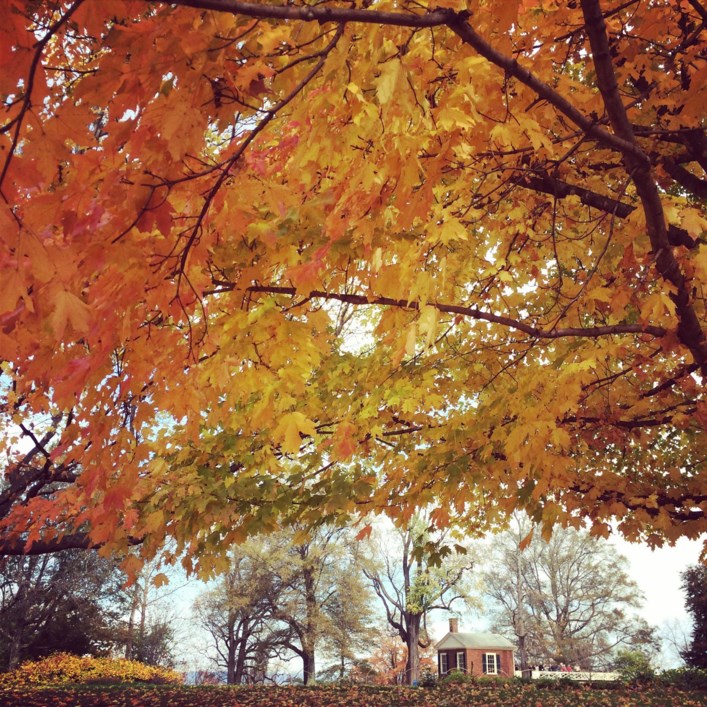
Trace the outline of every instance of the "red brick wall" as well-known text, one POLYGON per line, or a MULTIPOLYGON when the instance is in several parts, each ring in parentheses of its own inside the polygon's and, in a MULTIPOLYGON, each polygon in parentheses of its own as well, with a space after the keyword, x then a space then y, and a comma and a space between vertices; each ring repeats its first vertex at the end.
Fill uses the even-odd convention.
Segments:
MULTIPOLYGON (((486 653, 495 653, 500 656, 500 663, 498 676, 513 677, 515 669, 513 657, 513 651, 507 650, 492 650, 466 649, 466 661, 467 673, 477 676, 483 676, 483 655, 486 653)), ((452 670, 456 665, 456 650, 441 651, 448 654, 448 665, 452 670)))
POLYGON ((494 653, 500 657, 500 666, 498 666, 498 676, 512 676, 514 673, 513 652, 509 650, 493 650, 467 649, 467 672, 477 676, 483 676, 483 655, 487 653, 494 653))

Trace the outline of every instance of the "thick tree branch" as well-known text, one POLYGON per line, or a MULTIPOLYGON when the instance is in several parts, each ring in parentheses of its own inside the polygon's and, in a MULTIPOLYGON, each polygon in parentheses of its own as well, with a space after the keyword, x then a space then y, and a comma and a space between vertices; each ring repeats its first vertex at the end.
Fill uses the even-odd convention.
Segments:
POLYGON ((666 158, 663 163, 663 167, 670 176, 684 188, 691 193, 701 199, 707 199, 707 182, 692 174, 682 166, 666 158))
MULTIPOLYGON (((584 328, 580 327, 541 329, 511 318, 482 311, 476 308, 437 302, 428 302, 440 312, 466 316, 478 320, 497 324, 520 331, 532 337, 540 339, 556 339, 570 337, 581 337, 594 338, 602 336, 625 334, 645 334, 662 338, 667 332, 665 328, 650 325, 622 324, 584 328)), ((387 306, 415 310, 419 310, 419 303, 405 300, 379 296, 370 297, 363 295, 312 290, 305 296, 309 299, 335 300, 361 306, 370 305, 387 306)), ((245 290, 250 293, 258 293, 294 296, 298 293, 296 287, 283 287, 263 285, 254 285, 245 290)), ((228 291, 235 288, 229 283, 219 283, 219 291, 228 291)))
POLYGON ((643 158, 644 153, 638 149, 632 127, 622 102, 613 67, 606 27, 598 0, 580 0, 588 34, 598 84, 612 128, 624 142, 632 144, 633 149, 623 151, 625 164, 632 177, 645 214, 646 227, 655 256, 656 267, 663 279, 675 286, 676 292, 673 298, 678 319, 678 338, 691 352, 696 363, 701 367, 703 374, 707 376, 707 338, 691 301, 691 288, 672 252, 661 200, 648 160, 643 158))
POLYGON ((476 32, 467 20, 468 16, 464 13, 458 13, 446 23, 464 42, 472 47, 482 56, 533 90, 539 97, 552 105, 586 133, 597 141, 606 146, 624 153, 629 152, 639 162, 649 164, 648 157, 632 142, 609 132, 595 120, 586 116, 568 100, 549 85, 542 81, 529 70, 519 64, 517 60, 498 51, 476 32))
MULTIPOLYGON (((637 208, 632 205, 595 192, 583 187, 563 181, 545 174, 524 174, 515 178, 514 183, 524 188, 553 195, 556 199, 563 199, 574 195, 579 197, 582 203, 619 218, 626 218, 637 208)), ((694 239, 683 229, 671 224, 668 229, 668 237, 672 246, 683 246, 693 250, 699 243, 694 239)))
MULTIPOLYGON (((52 538, 36 540, 29 544, 22 538, 6 538, 0 539, 0 556, 29 556, 42 555, 70 549, 98 549, 102 545, 92 541, 88 533, 78 532, 52 538)), ((128 542, 133 546, 141 544, 142 539, 132 537, 128 542)))
POLYGON ((473 48, 482 56, 535 91, 539 97, 547 101, 589 135, 600 142, 621 152, 632 152, 638 161, 648 161, 647 157, 635 144, 609 132, 593 119, 586 116, 569 101, 550 86, 539 79, 530 71, 519 64, 517 60, 498 51, 476 32, 469 23, 470 14, 466 12, 455 12, 447 9, 433 10, 419 14, 388 12, 366 9, 314 6, 271 5, 267 3, 258 4, 233 0, 177 0, 173 4, 201 9, 206 9, 265 19, 297 20, 311 22, 334 22, 344 24, 350 22, 420 28, 447 26, 467 44, 473 48))
POLYGON ((244 2, 240 0, 173 0, 170 4, 201 9, 205 9, 263 19, 296 20, 300 21, 326 23, 324 22, 343 23, 352 22, 415 28, 436 27, 447 24, 454 12, 445 9, 433 10, 419 14, 318 5, 302 6, 244 2))

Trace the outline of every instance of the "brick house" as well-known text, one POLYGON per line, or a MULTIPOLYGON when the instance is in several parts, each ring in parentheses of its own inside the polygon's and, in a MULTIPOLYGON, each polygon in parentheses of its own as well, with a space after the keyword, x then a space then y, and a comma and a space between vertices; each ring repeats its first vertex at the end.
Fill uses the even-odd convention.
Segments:
POLYGON ((475 676, 488 676, 511 677, 515 675, 515 646, 508 640, 501 636, 492 633, 478 632, 473 633, 459 632, 458 627, 458 619, 450 619, 450 630, 436 645, 438 661, 438 673, 440 677, 454 670, 459 670, 475 676))

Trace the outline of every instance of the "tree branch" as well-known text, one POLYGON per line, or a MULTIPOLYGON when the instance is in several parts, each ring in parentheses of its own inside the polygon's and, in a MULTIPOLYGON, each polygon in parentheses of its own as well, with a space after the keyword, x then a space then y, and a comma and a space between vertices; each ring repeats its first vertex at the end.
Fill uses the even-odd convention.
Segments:
POLYGON ((638 162, 649 164, 649 159, 641 149, 633 142, 611 133, 604 128, 595 120, 586 116, 561 94, 538 78, 526 68, 520 65, 515 58, 505 55, 493 47, 471 27, 468 21, 468 13, 456 13, 446 24, 465 42, 472 47, 482 56, 533 90, 541 99, 545 100, 556 108, 587 134, 602 144, 623 153, 631 153, 638 162))
POLYGON ((634 145, 632 150, 623 150, 625 164, 632 177, 645 214, 646 226, 655 258, 656 268, 663 279, 675 286, 676 292, 673 297, 679 322, 678 327, 678 338, 691 352, 703 375, 707 375, 707 338, 691 301, 691 288, 671 250, 661 199, 648 161, 639 156, 644 154, 637 147, 633 130, 622 102, 613 67, 606 27, 598 0, 580 0, 592 53, 597 81, 612 128, 623 141, 634 145))
POLYGON ((635 144, 609 132, 592 119, 584 115, 565 98, 518 63, 514 58, 505 55, 494 48, 474 30, 468 22, 470 14, 446 9, 431 10, 420 14, 389 12, 366 9, 314 6, 271 5, 267 3, 258 4, 234 0, 177 0, 172 4, 200 9, 207 9, 265 19, 296 20, 308 22, 334 22, 344 24, 350 22, 420 28, 447 26, 467 44, 489 61, 534 90, 539 96, 550 103, 588 134, 602 143, 622 152, 632 152, 640 161, 648 161, 647 157, 635 144))
MULTIPOLYGON (((624 334, 645 334, 657 337, 663 337, 668 331, 664 328, 651 325, 622 324, 583 328, 579 327, 560 328, 544 330, 507 317, 484 312, 476 308, 431 301, 429 305, 441 312, 466 316, 473 319, 495 323, 520 331, 532 337, 542 339, 556 339, 568 337, 583 337, 596 338, 602 336, 624 334)), ((313 290, 306 295, 310 299, 334 300, 357 305, 374 305, 395 307, 419 311, 419 303, 417 302, 380 296, 376 297, 361 295, 313 290)), ((297 294, 297 288, 263 285, 256 285, 246 288, 246 292, 293 296, 297 294)), ((219 283, 222 287, 219 292, 232 290, 236 286, 229 283, 219 283)))
POLYGON ((20 135, 25 116, 32 104, 32 93, 36 76, 44 50, 51 39, 71 17, 83 2, 83 0, 76 0, 47 31, 45 35, 34 45, 35 51, 25 83, 21 107, 18 115, 0 128, 0 134, 9 131, 14 127, 12 142, 0 174, 0 194, 6 176, 20 140, 20 135))
POLYGON ((263 19, 295 20, 308 22, 359 23, 387 25, 416 28, 435 27, 447 24, 454 12, 446 9, 432 10, 419 14, 340 7, 316 6, 275 5, 267 3, 254 3, 237 0, 173 0, 170 4, 198 9, 205 9, 263 19))
MULTIPOLYGON (((563 181, 545 174, 534 173, 521 175, 511 180, 516 184, 521 187, 551 195, 560 200, 571 196, 578 196, 583 204, 620 218, 627 218, 637 207, 590 190, 586 188, 563 181)), ((676 246, 681 245, 694 250, 698 245, 698 241, 690 237, 686 230, 671 224, 668 228, 668 237, 671 245, 676 246)))
POLYGON ((663 167, 670 176, 684 188, 701 199, 707 199, 707 182, 692 174, 682 166, 669 159, 663 160, 663 167))
MULTIPOLYGON (((54 538, 40 539, 29 543, 23 538, 4 538, 0 540, 0 556, 33 556, 47 554, 69 549, 99 549, 103 544, 93 542, 88 533, 79 532, 58 536, 54 538)), ((131 537, 128 541, 130 545, 135 546, 141 544, 144 539, 131 537)))

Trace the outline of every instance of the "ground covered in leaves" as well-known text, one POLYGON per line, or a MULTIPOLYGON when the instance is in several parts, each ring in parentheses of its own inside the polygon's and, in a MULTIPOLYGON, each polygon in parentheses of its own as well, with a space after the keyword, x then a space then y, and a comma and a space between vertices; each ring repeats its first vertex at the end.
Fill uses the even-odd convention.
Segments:
POLYGON ((547 687, 517 682, 497 686, 468 684, 438 686, 434 688, 393 688, 368 686, 284 687, 230 688, 226 687, 157 685, 133 686, 110 685, 6 688, 0 690, 0 705, 34 707, 190 707, 197 705, 204 707, 454 707, 462 705, 493 707, 672 707, 694 707, 707 705, 707 691, 688 692, 669 687, 634 687, 590 688, 586 686, 547 687))

